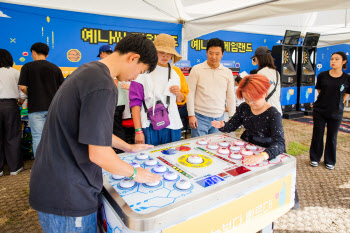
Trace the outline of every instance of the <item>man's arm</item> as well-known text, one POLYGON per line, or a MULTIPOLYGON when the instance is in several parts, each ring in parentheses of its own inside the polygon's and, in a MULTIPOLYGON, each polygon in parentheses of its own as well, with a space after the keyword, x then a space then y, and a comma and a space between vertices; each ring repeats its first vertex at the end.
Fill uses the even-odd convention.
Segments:
POLYGON ((194 101, 196 90, 198 78, 197 76, 198 76, 195 68, 193 68, 190 73, 189 75, 188 82, 189 92, 187 96, 187 104, 188 116, 194 116, 195 114, 194 105, 194 101))
MULTIPOLYGON (((131 177, 134 173, 134 168, 129 164, 125 162, 120 158, 115 153, 111 147, 101 146, 89 145, 89 159, 94 163, 110 173, 128 177, 131 177)), ((162 179, 161 177, 148 171, 148 170, 141 168, 136 168, 137 172, 136 176, 134 180, 137 182, 142 183, 155 182, 162 179)))
POLYGON ((198 125, 198 122, 195 116, 194 103, 195 96, 198 78, 195 68, 193 68, 190 73, 189 75, 188 82, 189 92, 187 96, 187 107, 189 119, 189 124, 191 128, 196 129, 198 125))
POLYGON ((20 90, 26 95, 28 95, 27 92, 27 86, 19 85, 20 90))

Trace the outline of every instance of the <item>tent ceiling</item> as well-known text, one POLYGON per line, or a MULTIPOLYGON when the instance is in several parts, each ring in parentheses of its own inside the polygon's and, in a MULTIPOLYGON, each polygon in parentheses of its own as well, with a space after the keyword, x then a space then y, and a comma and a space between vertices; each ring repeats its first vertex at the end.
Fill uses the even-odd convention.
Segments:
POLYGON ((6 0, 2 2, 47 8, 114 16, 158 21, 165 22, 179 23, 184 23, 183 40, 189 40, 219 30, 227 30, 283 36, 286 29, 302 31, 304 33, 309 31, 321 33, 320 44, 324 46, 342 43, 350 43, 349 32, 350 11, 345 10, 350 8, 350 0, 235 0, 129 0, 125 1, 107 0, 92 1, 80 0, 35 0, 6 0))
POLYGON ((349 35, 350 31, 350 10, 333 10, 329 11, 324 11, 291 15, 267 18, 246 23, 231 27, 225 30, 245 32, 253 32, 261 34, 278 35, 283 36, 286 29, 291 30, 301 31, 303 36, 307 32, 315 32, 321 34, 321 39, 319 45, 320 47, 327 46, 334 44, 344 43, 349 43, 350 39, 349 35), (345 41, 348 37, 349 41, 345 41))

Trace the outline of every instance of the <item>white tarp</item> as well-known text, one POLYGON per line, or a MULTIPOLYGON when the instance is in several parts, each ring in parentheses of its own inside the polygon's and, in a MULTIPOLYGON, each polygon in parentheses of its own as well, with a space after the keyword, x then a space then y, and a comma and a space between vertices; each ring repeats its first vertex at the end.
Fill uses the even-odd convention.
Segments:
POLYGON ((321 33, 320 46, 326 46, 345 43, 350 43, 350 29, 349 24, 350 18, 350 14, 347 10, 350 6, 350 0, 125 0, 101 0, 97 1, 89 0, 6 0, 2 2, 47 8, 114 16, 184 24, 183 31, 183 41, 190 40, 218 30, 227 30, 283 36, 286 29, 307 32, 314 32, 321 33))

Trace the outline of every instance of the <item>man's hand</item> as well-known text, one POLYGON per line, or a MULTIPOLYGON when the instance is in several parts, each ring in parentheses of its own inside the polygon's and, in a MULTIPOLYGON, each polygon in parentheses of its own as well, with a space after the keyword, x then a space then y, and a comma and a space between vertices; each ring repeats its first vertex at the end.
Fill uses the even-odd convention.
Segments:
POLYGON ((243 161, 242 161, 244 165, 255 165, 260 163, 263 162, 265 157, 264 154, 259 154, 257 155, 251 155, 244 158, 243 161))
POLYGON ((170 87, 169 90, 170 92, 177 96, 181 94, 179 86, 175 85, 174 85, 170 87))
POLYGON ((19 107, 21 107, 25 101, 25 99, 19 99, 17 103, 19 107))
POLYGON ((191 128, 196 129, 198 125, 197 118, 194 116, 190 116, 189 119, 189 124, 191 128))
POLYGON ((136 176, 134 180, 139 183, 152 183, 157 181, 162 180, 162 177, 156 174, 152 173, 147 169, 144 169, 140 167, 138 167, 136 176))
POLYGON ((135 134, 135 143, 138 144, 144 144, 145 142, 145 137, 143 133, 139 134, 135 134))
POLYGON ((212 126, 216 128, 221 128, 225 125, 224 120, 220 121, 217 121, 215 120, 211 122, 212 126))
POLYGON ((129 144, 129 148, 128 148, 127 152, 135 153, 143 150, 155 148, 154 147, 153 145, 143 144, 129 144))

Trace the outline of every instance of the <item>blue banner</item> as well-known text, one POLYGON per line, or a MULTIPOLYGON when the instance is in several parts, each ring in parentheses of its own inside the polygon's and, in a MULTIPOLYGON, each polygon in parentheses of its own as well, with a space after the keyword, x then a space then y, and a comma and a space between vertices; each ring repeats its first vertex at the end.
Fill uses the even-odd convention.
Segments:
POLYGON ((84 63, 100 59, 97 57, 100 45, 110 45, 113 49, 118 42, 127 35, 131 33, 141 33, 146 35, 149 39, 154 40, 158 34, 163 33, 172 35, 176 41, 176 50, 180 53, 181 43, 181 34, 182 24, 177 24, 107 16, 58 10, 3 3, 0 3, 0 15, 1 35, 0 40, 1 48, 7 49, 12 55, 16 65, 23 65, 28 62, 32 61, 30 47, 37 42, 42 42, 48 45, 50 50, 47 60, 52 62, 60 67, 77 67, 84 63))
POLYGON ((273 45, 277 45, 283 38, 282 36, 274 36, 258 34, 244 33, 240 32, 224 31, 217 31, 200 37, 189 41, 188 46, 188 60, 190 60, 192 65, 193 66, 203 62, 207 60, 206 53, 206 48, 208 40, 212 38, 218 38, 224 41, 225 45, 225 49, 224 54, 222 60, 223 65, 230 68, 240 68, 240 72, 245 71, 249 74, 252 69, 257 69, 257 66, 253 66, 250 57, 252 57, 256 48, 260 46, 266 46, 272 50, 273 45))

